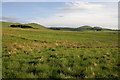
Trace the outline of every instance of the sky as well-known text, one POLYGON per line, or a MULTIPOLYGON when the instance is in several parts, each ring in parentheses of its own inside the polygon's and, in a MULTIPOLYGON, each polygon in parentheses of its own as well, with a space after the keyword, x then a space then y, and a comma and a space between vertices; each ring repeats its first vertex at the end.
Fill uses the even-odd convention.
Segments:
POLYGON ((77 1, 81 1, 94 2, 118 2, 120 0, 1 0, 4 2, 70 2, 77 1))
MULTIPOLYGON (((4 21, 10 22, 25 23, 37 23, 47 27, 79 27, 84 25, 95 26, 106 28, 114 29, 118 29, 118 4, 117 0, 109 2, 100 2, 96 0, 96 2, 88 2, 91 0, 84 0, 84 2, 80 0, 78 1, 73 1, 71 0, 71 2, 66 1, 56 2, 41 2, 43 1, 39 2, 15 2, 15 0, 4 0, 2 4, 2 15, 0 18, 1 19, 4 21)), ((53 1, 55 0, 51 0, 53 1)))

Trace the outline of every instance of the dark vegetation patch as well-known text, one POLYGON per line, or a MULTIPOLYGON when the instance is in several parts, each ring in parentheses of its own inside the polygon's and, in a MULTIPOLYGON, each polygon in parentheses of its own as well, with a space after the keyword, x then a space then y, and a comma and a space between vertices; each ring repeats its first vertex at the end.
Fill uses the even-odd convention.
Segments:
POLYGON ((20 25, 10 25, 10 27, 17 28, 15 27, 24 28, 34 28, 32 26, 20 25))

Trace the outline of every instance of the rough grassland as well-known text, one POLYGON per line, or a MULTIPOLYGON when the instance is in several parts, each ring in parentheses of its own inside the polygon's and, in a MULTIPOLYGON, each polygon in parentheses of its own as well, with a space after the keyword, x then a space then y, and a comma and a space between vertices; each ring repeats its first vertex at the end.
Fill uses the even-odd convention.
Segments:
POLYGON ((80 32, 60 31, 56 31, 44 29, 43 30, 39 29, 31 29, 11 28, 7 26, 11 23, 7 23, 9 24, 3 24, 2 39, 2 61, 3 65, 2 70, 2 74, 3 78, 103 78, 118 77, 119 68, 120 64, 118 64, 118 33, 116 32, 87 32, 80 32))

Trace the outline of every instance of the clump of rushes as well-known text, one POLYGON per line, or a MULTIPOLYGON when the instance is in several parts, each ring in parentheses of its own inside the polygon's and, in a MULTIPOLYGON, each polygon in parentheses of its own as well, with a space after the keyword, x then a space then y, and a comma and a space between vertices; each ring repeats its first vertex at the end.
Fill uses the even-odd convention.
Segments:
POLYGON ((43 55, 38 61, 40 62, 43 61, 44 57, 43 59, 43 55))
POLYGON ((108 56, 110 56, 110 54, 108 53, 105 54, 108 56))
POLYGON ((14 43, 13 46, 16 47, 17 47, 17 43, 14 43))
POLYGON ((94 63, 93 64, 95 67, 99 64, 94 63))
POLYGON ((49 50, 53 51, 57 51, 56 50, 55 48, 49 48, 49 50))
POLYGON ((95 76, 95 73, 93 71, 92 76, 95 76))
POLYGON ((15 54, 16 52, 12 50, 9 52, 7 53, 9 54, 15 54))
POLYGON ((46 40, 44 41, 40 41, 43 43, 48 43, 46 40))
POLYGON ((54 44, 57 46, 59 46, 59 44, 57 43, 54 44))
POLYGON ((86 80, 88 77, 89 76, 85 76, 86 80))
POLYGON ((68 71, 71 71, 71 69, 72 68, 68 67, 68 71))

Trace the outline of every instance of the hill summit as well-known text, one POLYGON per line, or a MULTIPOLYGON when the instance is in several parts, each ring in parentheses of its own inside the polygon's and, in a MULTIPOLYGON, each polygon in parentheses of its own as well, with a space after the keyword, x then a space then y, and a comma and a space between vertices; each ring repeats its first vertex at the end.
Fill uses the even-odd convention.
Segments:
POLYGON ((40 29, 44 30, 42 29, 48 29, 44 26, 40 25, 36 23, 32 23, 24 24, 18 23, 6 22, 1 22, 2 24, 2 26, 7 27, 12 27, 16 28, 14 27, 18 28, 16 27, 23 28, 29 28, 40 29))

